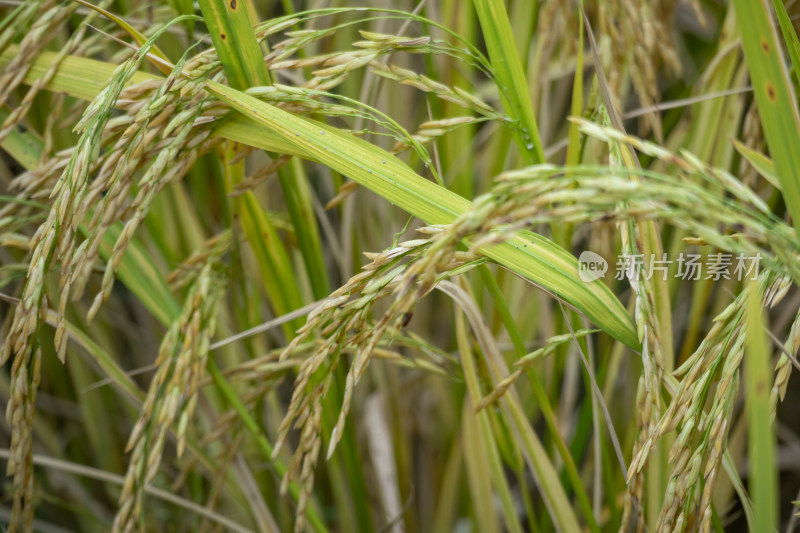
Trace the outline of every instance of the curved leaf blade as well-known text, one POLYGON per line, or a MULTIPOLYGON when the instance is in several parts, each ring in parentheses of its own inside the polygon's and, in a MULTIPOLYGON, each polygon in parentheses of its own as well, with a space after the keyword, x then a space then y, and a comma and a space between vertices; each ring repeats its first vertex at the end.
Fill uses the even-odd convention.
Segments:
MULTIPOLYGON (((382 196, 414 216, 430 224, 448 224, 470 209, 471 203, 460 196, 420 176, 395 156, 363 140, 346 134, 333 127, 294 115, 239 91, 209 80, 207 90, 273 135, 294 146, 292 152, 326 165, 382 196)), ((542 236, 524 231, 502 244, 483 249, 482 253, 562 299, 583 313, 605 331, 628 346, 638 349, 638 339, 633 321, 621 303, 599 279, 588 283, 579 280, 577 258, 542 236)), ((258 136, 234 139, 260 147, 258 136)))

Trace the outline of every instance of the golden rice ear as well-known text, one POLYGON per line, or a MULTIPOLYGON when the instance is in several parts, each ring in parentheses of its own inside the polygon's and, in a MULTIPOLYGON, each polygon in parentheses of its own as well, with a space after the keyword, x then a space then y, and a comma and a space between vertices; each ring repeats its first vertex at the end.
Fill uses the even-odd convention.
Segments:
POLYGON ((145 398, 141 415, 130 435, 125 451, 131 452, 122 492, 119 498, 119 509, 112 524, 115 531, 128 531, 135 527, 142 507, 147 485, 151 483, 157 474, 170 427, 176 425, 177 451, 179 458, 186 447, 189 422, 193 418, 201 385, 205 378, 210 341, 214 335, 217 324, 218 305, 226 289, 225 278, 218 275, 220 254, 211 253, 203 263, 189 291, 181 313, 172 324, 160 347, 155 363, 155 374, 145 398))

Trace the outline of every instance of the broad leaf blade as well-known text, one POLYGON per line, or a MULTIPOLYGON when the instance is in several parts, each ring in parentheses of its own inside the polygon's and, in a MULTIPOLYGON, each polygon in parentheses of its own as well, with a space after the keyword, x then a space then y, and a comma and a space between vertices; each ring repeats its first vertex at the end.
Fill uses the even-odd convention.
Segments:
POLYGON ((794 222, 796 231, 800 232, 800 153, 800 114, 783 57, 780 40, 771 19, 768 0, 734 0, 745 55, 767 142, 780 181, 785 202, 794 222))
MULTIPOLYGON (((278 135, 295 146, 293 152, 327 165, 382 196, 406 211, 430 224, 449 224, 470 208, 470 202, 456 194, 421 177, 400 160, 387 152, 362 140, 346 134, 333 127, 296 116, 236 90, 214 82, 208 82, 207 89, 226 103, 252 120, 264 126, 264 130, 278 135)), ((575 257, 545 238, 530 232, 520 232, 517 236, 502 244, 484 249, 482 253, 561 298, 582 312, 609 334, 631 347, 638 347, 636 331, 630 316, 606 286, 599 280, 589 283, 582 282, 578 276, 578 262, 575 257)), ((258 137, 237 140, 258 146, 258 137)))
POLYGON ((751 283, 746 299, 745 320, 747 339, 745 354, 745 384, 746 396, 745 407, 749 427, 748 438, 748 452, 750 468, 748 488, 753 500, 754 528, 758 531, 775 531, 778 525, 778 482, 776 470, 775 443, 775 431, 771 424, 774 413, 770 395, 773 379, 771 375, 771 344, 768 338, 761 295, 757 289, 756 281, 751 283))
POLYGON ((514 41, 514 35, 503 0, 474 0, 475 6, 491 62, 497 77, 506 110, 510 116, 519 122, 520 129, 515 136, 521 152, 526 155, 529 162, 540 163, 545 161, 544 152, 535 118, 522 63, 514 41))

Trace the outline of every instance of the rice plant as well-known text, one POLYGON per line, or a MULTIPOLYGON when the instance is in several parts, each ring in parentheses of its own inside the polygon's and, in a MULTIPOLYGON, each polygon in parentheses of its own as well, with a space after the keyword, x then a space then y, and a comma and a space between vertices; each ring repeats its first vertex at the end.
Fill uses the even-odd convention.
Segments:
POLYGON ((794 0, 405 1, 327 2, 232 0, 111 1, 0 0, 0 310, 2 314, 0 458, 6 475, 0 483, 0 522, 4 531, 293 531, 298 532, 795 531, 800 523, 800 415, 792 369, 800 369, 800 186, 800 46, 795 27, 800 7, 794 0))

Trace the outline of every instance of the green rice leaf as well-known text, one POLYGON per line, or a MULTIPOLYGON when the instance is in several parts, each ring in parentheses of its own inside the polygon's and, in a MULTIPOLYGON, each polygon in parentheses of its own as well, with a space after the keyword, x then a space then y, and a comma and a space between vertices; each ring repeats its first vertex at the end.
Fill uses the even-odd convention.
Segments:
POLYGON ((245 0, 200 0, 199 3, 207 26, 230 83, 233 87, 244 89, 254 86, 261 86, 269 84, 269 78, 262 54, 254 35, 245 0))
POLYGON ((784 60, 780 40, 770 17, 770 3, 766 0, 734 0, 746 60, 749 70, 765 135, 782 189, 787 208, 794 221, 796 231, 800 234, 800 152, 797 148, 800 144, 800 112, 793 92, 784 60))
MULTIPOLYGON (((294 144, 293 152, 327 165, 387 199, 394 204, 429 224, 448 224, 470 209, 471 202, 421 177, 400 160, 382 149, 325 124, 299 117, 245 94, 210 80, 206 86, 210 92, 244 115, 263 126, 250 131, 255 136, 236 139, 260 147, 259 132, 271 132, 294 144)), ((578 262, 575 257, 545 238, 524 230, 505 243, 482 250, 484 254, 564 300, 585 314, 605 331, 628 346, 638 347, 636 331, 631 318, 623 306, 599 279, 589 283, 581 281, 578 275, 578 262)))
POLYGON ((529 162, 540 163, 545 161, 545 157, 522 63, 514 41, 514 35, 503 0, 475 0, 474 5, 476 9, 492 66, 495 71, 506 111, 514 119, 519 122, 519 128, 516 132, 515 139, 522 154, 526 154, 529 162))
POLYGON ((772 406, 770 400, 771 385, 773 381, 771 375, 771 354, 770 343, 766 334, 764 311, 761 305, 761 296, 755 284, 749 286, 745 311, 745 320, 747 336, 745 355, 745 406, 749 428, 748 435, 748 450, 750 469, 748 487, 753 500, 754 522, 751 526, 756 531, 775 531, 778 524, 778 487, 775 450, 775 431, 772 425, 772 406))
POLYGON ((787 45, 789 55, 794 71, 795 79, 800 83, 800 42, 796 33, 792 22, 787 12, 782 0, 773 0, 773 4, 784 39, 787 45))
MULTIPOLYGON (((22 166, 27 169, 31 169, 38 165, 43 146, 43 142, 29 131, 21 132, 19 128, 13 128, 0 145, 1 147, 22 166)), ((0 108, 0 125, 6 120, 9 115, 7 109, 0 108)))
POLYGON ((761 176, 765 178, 768 182, 779 190, 781 190, 781 184, 776 174, 774 163, 766 156, 756 151, 750 149, 742 143, 734 139, 733 142, 734 146, 741 156, 745 158, 761 176))

